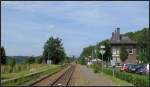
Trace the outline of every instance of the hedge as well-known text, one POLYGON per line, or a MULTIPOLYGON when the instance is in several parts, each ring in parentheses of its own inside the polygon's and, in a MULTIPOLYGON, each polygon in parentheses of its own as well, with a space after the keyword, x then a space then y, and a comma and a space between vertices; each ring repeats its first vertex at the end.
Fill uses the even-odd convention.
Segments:
MULTIPOLYGON (((149 84, 149 77, 147 76, 143 76, 136 74, 129 73, 125 72, 121 72, 116 70, 115 73, 115 77, 126 81, 133 84, 133 85, 138 86, 148 86, 149 84)), ((104 68, 103 71, 105 73, 111 75, 113 75, 112 69, 104 68)))

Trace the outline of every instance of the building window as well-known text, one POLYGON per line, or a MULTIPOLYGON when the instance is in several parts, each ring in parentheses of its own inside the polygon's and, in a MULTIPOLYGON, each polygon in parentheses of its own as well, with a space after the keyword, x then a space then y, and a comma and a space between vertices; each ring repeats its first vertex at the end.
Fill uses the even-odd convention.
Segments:
POLYGON ((117 50, 117 54, 119 55, 120 54, 120 50, 118 48, 117 50))
POLYGON ((133 49, 131 48, 129 48, 128 51, 129 54, 133 54, 133 49))
POLYGON ((115 53, 116 55, 116 48, 114 48, 112 50, 114 55, 115 53))

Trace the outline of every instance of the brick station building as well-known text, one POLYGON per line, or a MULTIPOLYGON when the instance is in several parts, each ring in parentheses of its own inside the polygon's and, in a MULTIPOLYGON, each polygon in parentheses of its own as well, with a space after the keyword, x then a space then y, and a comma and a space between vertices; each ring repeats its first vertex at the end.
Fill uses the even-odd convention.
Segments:
POLYGON ((136 47, 137 43, 129 38, 129 37, 121 35, 120 32, 120 28, 118 28, 114 31, 116 32, 112 32, 112 36, 110 42, 111 40, 112 54, 112 61, 113 61, 118 65, 126 63, 137 63, 136 58, 136 54, 137 56, 136 51, 137 51, 136 47), (128 51, 128 57, 123 63, 120 59, 120 50, 121 46, 125 46, 127 51, 128 51))

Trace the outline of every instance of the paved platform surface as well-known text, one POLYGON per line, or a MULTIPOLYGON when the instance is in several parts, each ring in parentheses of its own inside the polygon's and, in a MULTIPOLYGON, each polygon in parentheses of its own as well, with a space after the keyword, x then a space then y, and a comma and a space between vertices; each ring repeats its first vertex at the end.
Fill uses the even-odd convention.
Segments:
POLYGON ((95 74, 92 70, 93 69, 88 68, 85 66, 79 65, 79 63, 76 67, 76 70, 75 71, 72 80, 73 78, 73 85, 76 86, 112 86, 113 85, 111 80, 107 78, 103 77, 105 76, 95 74))

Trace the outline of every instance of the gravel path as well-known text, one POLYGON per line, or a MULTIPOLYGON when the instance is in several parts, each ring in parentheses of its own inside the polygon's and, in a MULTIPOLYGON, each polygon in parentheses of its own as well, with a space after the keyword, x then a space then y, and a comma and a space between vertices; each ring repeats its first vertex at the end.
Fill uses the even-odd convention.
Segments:
POLYGON ((74 76, 73 75, 74 79, 73 77, 74 82, 73 80, 74 84, 72 85, 79 86, 112 86, 112 81, 109 79, 108 79, 103 76, 95 74, 92 70, 92 69, 85 67, 87 66, 77 65, 74 76))

